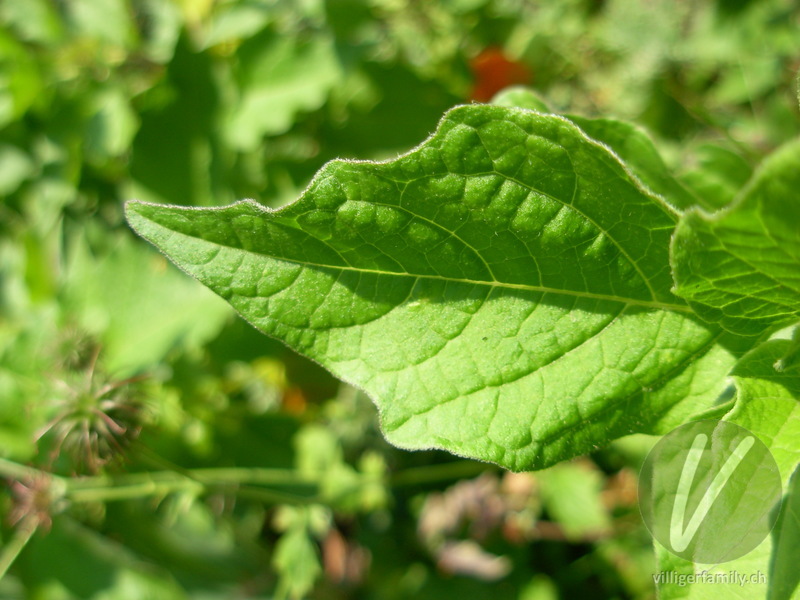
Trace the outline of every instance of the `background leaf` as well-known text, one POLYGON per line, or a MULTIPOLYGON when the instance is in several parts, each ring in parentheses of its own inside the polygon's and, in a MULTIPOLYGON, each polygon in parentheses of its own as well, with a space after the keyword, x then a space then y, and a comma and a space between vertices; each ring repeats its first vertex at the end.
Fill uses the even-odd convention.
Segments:
POLYGON ((800 183, 800 142, 796 141, 787 145, 767 159, 735 205, 710 216, 694 209, 689 211, 682 217, 672 243, 672 258, 676 280, 675 293, 689 300, 700 315, 737 333, 754 335, 796 322, 800 316, 800 231, 800 196, 796 193, 800 183))
POLYGON ((64 302, 74 313, 80 326, 103 341, 106 367, 118 374, 128 375, 153 366, 178 345, 197 347, 216 335, 230 314, 228 307, 217 298, 170 268, 158 254, 145 252, 123 237, 109 252, 96 256, 84 241, 77 242, 69 272, 69 284, 66 288, 64 302), (154 313, 161 316, 157 319, 153 318, 154 313))
POLYGON ((746 159, 732 149, 717 144, 705 143, 696 148, 693 153, 697 163, 681 175, 681 180, 698 198, 702 198, 704 202, 702 206, 707 210, 714 209, 720 209, 730 204, 752 175, 752 168, 746 159))
POLYGON ((248 41, 239 48, 239 69, 237 74, 240 81, 241 96, 233 110, 226 128, 228 141, 236 149, 251 150, 258 146, 263 136, 283 133, 290 128, 297 112, 317 109, 322 106, 331 88, 340 81, 340 68, 331 40, 319 35, 308 40, 294 39, 266 30, 248 41))
POLYGON ((708 206, 704 199, 696 197, 685 188, 673 177, 652 141, 643 130, 627 122, 607 118, 593 119, 571 115, 567 117, 594 139, 605 144, 619 156, 627 167, 653 192, 659 195, 678 209, 684 210, 695 205, 708 206))

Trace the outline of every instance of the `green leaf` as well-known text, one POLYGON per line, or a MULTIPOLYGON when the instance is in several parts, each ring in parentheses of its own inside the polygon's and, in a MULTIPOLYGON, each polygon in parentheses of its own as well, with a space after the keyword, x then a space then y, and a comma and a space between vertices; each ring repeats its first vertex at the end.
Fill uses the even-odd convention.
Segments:
POLYGON ((109 158, 123 155, 130 147, 139 125, 138 118, 122 88, 109 86, 91 98, 87 103, 91 112, 91 116, 87 121, 85 133, 85 141, 86 153, 91 160, 101 163, 109 158))
MULTIPOLYGON (((800 463, 800 448, 797 442, 800 437, 800 365, 777 369, 792 346, 791 340, 772 340, 747 354, 732 372, 738 389, 737 405, 725 419, 751 430, 767 444, 779 468, 784 486, 788 486, 788 494, 783 501, 782 516, 772 533, 771 538, 750 556, 745 557, 756 563, 757 568, 768 575, 768 595, 769 600, 797 598, 800 592, 797 588, 797 542, 800 537, 800 527, 798 519, 797 470, 800 463)), ((726 564, 725 568, 736 568, 726 564)))
POLYGON ((601 495, 604 481, 598 469, 589 461, 584 462, 563 463, 537 473, 537 478, 541 483, 542 500, 548 513, 553 520, 561 525, 568 539, 577 540, 609 534, 611 522, 607 509, 602 502, 601 495))
MULTIPOLYGON (((737 400, 734 409, 724 418, 749 430, 765 443, 774 457, 780 471, 782 482, 786 485, 800 462, 800 449, 797 445, 800 434, 800 369, 797 365, 778 371, 775 366, 791 347, 790 340, 773 340, 758 347, 746 355, 734 369, 733 375, 737 388, 737 400)), ((739 559, 718 565, 695 565, 657 548, 659 571, 674 570, 685 575, 706 571, 711 576, 723 576, 733 570, 747 577, 754 574, 760 581, 741 585, 731 582, 710 584, 704 583, 682 586, 678 584, 659 585, 659 597, 668 600, 683 598, 695 600, 713 600, 720 597, 729 598, 756 599, 791 598, 796 587, 797 523, 791 520, 796 510, 796 481, 791 484, 789 497, 784 499, 783 515, 770 537, 754 550, 739 559)))
POLYGON ((183 24, 181 18, 180 9, 176 4, 162 2, 158 0, 137 0, 136 9, 138 20, 148 24, 143 34, 139 51, 146 55, 150 60, 162 64, 167 63, 173 58, 183 24))
POLYGON ((257 148, 263 136, 283 133, 290 129, 298 112, 318 109, 323 105, 331 88, 339 82, 341 71, 332 40, 320 35, 306 41, 266 31, 242 44, 237 53, 240 68, 238 76, 242 92, 241 97, 230 114, 224 130, 227 140, 234 148, 242 150, 253 150, 257 148))
POLYGON ((781 472, 782 480, 786 484, 800 460, 800 448, 796 442, 800 437, 800 365, 794 365, 787 368, 775 368, 793 345, 790 340, 778 339, 762 344, 742 358, 732 373, 738 392, 736 405, 726 419, 756 433, 770 449, 781 472))
POLYGON ((82 240, 75 243, 71 263, 68 269, 63 301, 65 307, 73 311, 83 328, 101 339, 107 368, 118 373, 132 373, 161 361, 169 351, 178 346, 185 347, 197 346, 216 335, 229 315, 230 309, 205 289, 182 277, 157 254, 147 252, 123 238, 118 240, 111 251, 102 256, 94 256, 82 240))
POLYGON ((303 598, 313 588, 315 580, 321 575, 322 570, 311 533, 324 534, 330 525, 324 521, 325 516, 318 506, 292 508, 284 505, 276 516, 276 525, 286 531, 276 543, 272 564, 279 576, 279 580, 275 594, 276 598, 285 598, 296 599, 303 598))
POLYGON ((544 100, 531 89, 521 86, 513 86, 500 91, 492 98, 491 103, 495 105, 528 109, 544 113, 548 113, 552 112, 549 108, 544 100))
POLYGON ((543 574, 537 573, 521 590, 519 596, 519 600, 559 600, 558 588, 548 576, 543 574))
POLYGON ((55 43, 62 37, 64 27, 58 13, 58 9, 47 0, 29 0, 25 2, 4 2, 0 7, 0 20, 14 30, 22 40, 41 43, 55 43))
POLYGON ((794 323, 800 318, 800 199, 797 192, 800 187, 800 140, 785 146, 767 159, 739 199, 729 208, 711 215, 698 210, 689 210, 683 217, 676 230, 672 245, 672 254, 677 294, 689 300, 693 308, 706 320, 717 321, 725 328, 739 334, 752 335, 794 323))
POLYGON ((266 5, 251 3, 232 3, 215 6, 215 12, 203 41, 203 47, 208 48, 218 44, 237 42, 255 35, 276 18, 273 11, 266 5))
POLYGON ((645 131, 635 125, 615 119, 604 118, 592 119, 571 115, 567 117, 594 139, 605 144, 619 156, 630 170, 651 190, 679 209, 685 209, 695 205, 708 206, 703 200, 695 196, 684 187, 672 176, 652 141, 645 131))
POLYGON ((329 505, 333 505, 340 510, 355 509, 359 503, 360 481, 359 476, 355 469, 344 461, 341 445, 329 428, 318 425, 311 424, 302 428, 294 440, 298 473, 320 480, 320 497, 329 505))
POLYGON ((72 0, 67 7, 70 24, 79 35, 111 44, 127 47, 131 47, 135 42, 137 35, 132 11, 126 0, 72 0))
POLYGON ((29 155, 15 146, 8 144, 0 143, 0 196, 5 196, 15 192, 23 182, 36 172, 36 167, 33 161, 29 155))
POLYGON ((500 107, 474 105, 450 110, 433 136, 409 154, 387 163, 332 161, 321 170, 298 202, 274 212, 248 200, 220 209, 197 209, 132 202, 126 206, 130 225, 184 270, 228 300, 253 325, 324 365, 340 378, 364 389, 378 404, 385 436, 403 448, 440 448, 514 469, 540 468, 594 448, 627 433, 651 431, 714 403, 733 359, 717 343, 720 332, 703 324, 671 290, 667 247, 677 217, 669 206, 647 193, 612 153, 562 117, 500 107))
POLYGON ((728 148, 714 144, 707 143, 699 146, 691 152, 692 157, 697 163, 694 167, 681 175, 681 181, 699 198, 703 199, 702 207, 707 209, 720 209, 730 204, 752 175, 752 169, 749 163, 739 154, 728 148))
POLYGON ((774 558, 771 565, 771 580, 772 584, 768 596, 768 600, 789 600, 800 597, 800 572, 797 568, 797 553, 800 548, 800 467, 798 467, 790 481, 788 492, 784 500, 781 517, 776 525, 774 533, 774 558))
POLYGON ((37 63, 26 48, 8 33, 0 28, 0 127, 4 127, 24 114, 36 100, 43 85, 42 80, 37 63))

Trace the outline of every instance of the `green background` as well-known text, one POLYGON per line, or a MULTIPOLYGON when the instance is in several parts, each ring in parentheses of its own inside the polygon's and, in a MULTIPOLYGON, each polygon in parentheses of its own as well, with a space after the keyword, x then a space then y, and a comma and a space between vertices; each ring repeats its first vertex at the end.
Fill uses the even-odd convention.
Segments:
POLYGON ((628 118, 646 127, 680 180, 714 206, 727 205, 763 156, 800 132, 795 86, 800 9, 790 0, 694 2, 453 0, 438 3, 402 1, 6 0, 0 4, 0 454, 4 476, 20 479, 3 490, 2 562, 8 559, 26 526, 37 530, 0 583, 1 598, 442 598, 653 598, 654 553, 636 509, 636 472, 653 440, 630 437, 588 457, 533 474, 511 474, 441 453, 397 451, 382 440, 370 400, 241 322, 223 302, 171 266, 124 225, 121 202, 130 198, 195 206, 223 205, 247 197, 275 207, 294 199, 323 164, 331 158, 387 159, 423 141, 450 106, 489 98, 507 84, 531 85, 556 111, 628 118), (67 497, 52 501, 55 490, 14 467, 25 463, 73 481, 67 497))

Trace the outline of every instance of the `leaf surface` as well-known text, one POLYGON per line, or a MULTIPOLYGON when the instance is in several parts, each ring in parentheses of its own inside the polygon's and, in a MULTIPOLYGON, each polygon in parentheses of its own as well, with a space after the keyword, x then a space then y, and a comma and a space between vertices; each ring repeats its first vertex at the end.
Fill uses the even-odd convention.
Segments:
MULTIPOLYGON (((644 130, 628 122, 609 118, 589 118, 576 115, 565 115, 568 119, 578 126, 583 132, 593 139, 604 144, 621 159, 637 178, 651 190, 679 209, 684 209, 697 205, 707 208, 705 200, 695 196, 672 176, 653 142, 644 130)), ((547 105, 533 90, 523 87, 509 87, 497 94, 492 100, 492 104, 527 109, 546 114, 555 113, 547 105)))
POLYGON ((660 195, 674 206, 682 210, 697 205, 707 207, 703 199, 696 197, 683 186, 672 176, 653 142, 642 129, 628 122, 607 118, 588 118, 572 115, 567 117, 592 138, 605 144, 623 160, 628 168, 651 190, 660 195))
POLYGON ((771 340, 748 353, 736 366, 732 374, 737 388, 737 402, 725 419, 749 430, 767 445, 779 468, 782 482, 789 493, 784 497, 781 517, 770 536, 754 550, 738 559, 717 565, 695 564, 667 553, 663 548, 656 548, 660 571, 673 570, 684 575, 705 572, 709 578, 720 577, 720 581, 710 584, 707 579, 693 585, 665 584, 659 586, 659 597, 668 600, 687 598, 694 600, 713 600, 720 597, 731 598, 789 599, 798 597, 797 556, 797 541, 800 537, 800 524, 798 520, 797 473, 800 457, 797 441, 800 437, 800 368, 796 365, 778 370, 776 366, 791 347, 790 340, 771 340), (745 585, 726 579, 731 571, 749 579, 745 585))
POLYGON ((784 147, 770 156, 737 201, 730 208, 710 215, 695 209, 686 212, 676 230, 672 250, 672 257, 676 282, 675 293, 690 301, 693 308, 706 320, 719 322, 723 327, 738 334, 751 335, 797 322, 800 317, 800 174, 800 139, 784 147))
POLYGON ((451 109, 430 138, 411 152, 388 163, 334 161, 325 166, 297 202, 275 212, 248 200, 220 209, 197 209, 132 202, 126 207, 130 225, 183 269, 228 300, 253 325, 324 365, 339 377, 366 390, 379 406, 384 433, 391 442, 405 448, 440 448, 514 469, 539 468, 585 452, 633 431, 655 431, 710 405, 720 392, 733 357, 716 342, 721 332, 700 322, 682 300, 673 295, 668 259, 669 239, 678 217, 671 208, 645 190, 613 153, 562 117, 503 107, 478 105, 451 109))
POLYGON ((800 597, 800 573, 797 568, 797 553, 800 548, 800 466, 797 467, 789 483, 788 491, 783 503, 781 517, 776 525, 773 537, 774 549, 774 557, 771 562, 770 569, 770 579, 772 583, 768 596, 768 600, 789 600, 800 597))

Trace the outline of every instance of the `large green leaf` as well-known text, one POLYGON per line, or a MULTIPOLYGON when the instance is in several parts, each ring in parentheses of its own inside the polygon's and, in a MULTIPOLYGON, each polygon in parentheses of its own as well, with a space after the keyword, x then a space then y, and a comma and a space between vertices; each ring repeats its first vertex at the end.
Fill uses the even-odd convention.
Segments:
POLYGON ((735 204, 728 209, 709 215, 698 210, 690 210, 685 214, 676 230, 672 248, 677 294, 689 300, 697 312, 707 320, 716 321, 729 330, 742 334, 758 334, 767 329, 791 324, 800 319, 800 177, 800 139, 787 145, 769 157, 735 204))
POLYGON ((198 209, 133 202, 126 207, 130 224, 183 269, 227 299, 248 321, 368 392, 380 408, 383 430, 390 441, 404 448, 439 448, 520 470, 541 467, 590 450, 624 434, 674 426, 698 409, 706 408, 719 394, 732 357, 716 343, 720 332, 700 322, 682 300, 672 295, 668 256, 669 239, 678 217, 669 206, 645 191, 613 153, 564 118, 518 109, 477 105, 450 110, 433 136, 409 154, 387 163, 332 161, 321 170, 298 202, 274 212, 248 200, 220 209, 198 209))

